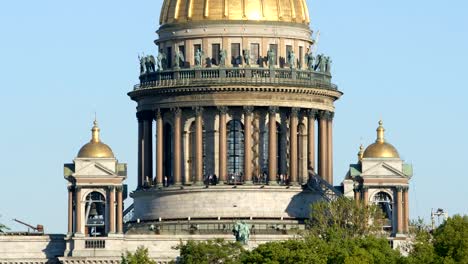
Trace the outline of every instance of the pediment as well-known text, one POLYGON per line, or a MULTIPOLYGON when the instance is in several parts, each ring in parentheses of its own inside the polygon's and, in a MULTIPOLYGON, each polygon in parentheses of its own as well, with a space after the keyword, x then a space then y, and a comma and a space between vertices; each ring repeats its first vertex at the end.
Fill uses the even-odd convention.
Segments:
POLYGON ((101 164, 97 162, 91 162, 77 171, 76 171, 73 176, 78 177, 103 177, 116 176, 115 173, 101 164))
POLYGON ((403 172, 384 162, 381 162, 362 172, 361 177, 365 178, 368 177, 389 178, 408 178, 403 172))

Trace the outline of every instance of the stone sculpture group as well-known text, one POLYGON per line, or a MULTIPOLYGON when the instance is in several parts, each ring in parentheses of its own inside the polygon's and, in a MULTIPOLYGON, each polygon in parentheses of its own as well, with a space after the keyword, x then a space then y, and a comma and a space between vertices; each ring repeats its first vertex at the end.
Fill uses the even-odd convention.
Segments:
MULTIPOLYGON (((140 74, 145 74, 157 71, 162 71, 167 69, 167 56, 161 49, 156 58, 152 55, 146 56, 138 56, 140 64, 140 74)), ((316 71, 324 73, 331 73, 331 65, 332 61, 330 57, 323 54, 314 55, 312 51, 308 49, 304 57, 305 63, 308 71, 316 71)), ((291 70, 297 67, 301 70, 302 66, 297 60, 296 55, 293 50, 289 50, 285 61, 291 70)), ((173 69, 179 69, 185 66, 185 58, 183 52, 179 50, 175 51, 173 69)), ((275 50, 269 48, 265 61, 270 69, 274 68, 277 60, 275 50)), ((204 54, 202 50, 198 49, 195 53, 194 58, 196 68, 202 68, 204 54)), ((244 49, 242 52, 243 61, 246 67, 250 67, 252 58, 248 49, 244 49)), ((219 67, 226 67, 227 51, 222 49, 219 53, 219 67)))

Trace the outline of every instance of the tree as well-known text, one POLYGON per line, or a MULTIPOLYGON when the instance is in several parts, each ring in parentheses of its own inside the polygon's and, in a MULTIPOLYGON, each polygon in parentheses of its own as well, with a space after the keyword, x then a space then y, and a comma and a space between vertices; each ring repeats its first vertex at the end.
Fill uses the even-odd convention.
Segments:
POLYGON ((191 240, 186 243, 182 243, 175 248, 180 250, 180 260, 176 263, 185 264, 211 264, 218 263, 231 264, 240 263, 240 257, 245 251, 241 244, 237 242, 229 242, 222 239, 217 239, 213 240, 196 242, 191 240))
POLYGON ((383 218, 383 214, 380 208, 374 205, 365 205, 344 197, 341 197, 336 200, 330 202, 324 201, 318 202, 311 205, 311 212, 310 219, 308 223, 308 228, 311 235, 317 236, 327 241, 333 239, 356 238, 371 235, 385 235, 382 231, 383 218))
MULTIPOLYGON (((4 233, 5 231, 10 230, 7 226, 1 223, 0 224, 0 233, 4 233)), ((0 216, 1 218, 1 214, 0 216)))
POLYGON ((125 256, 123 255, 122 254, 121 264, 156 264, 155 260, 151 260, 148 253, 148 249, 143 247, 138 247, 135 253, 131 253, 127 251, 125 256))
POLYGON ((453 263, 468 263, 468 215, 463 216, 455 215, 446 221, 434 231, 434 250, 438 256, 444 259, 444 263, 451 263, 453 260, 453 263))

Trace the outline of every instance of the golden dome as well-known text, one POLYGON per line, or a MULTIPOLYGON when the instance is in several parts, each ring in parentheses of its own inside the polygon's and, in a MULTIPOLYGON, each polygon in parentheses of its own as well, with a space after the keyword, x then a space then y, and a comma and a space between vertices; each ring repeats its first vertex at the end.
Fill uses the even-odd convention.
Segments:
POLYGON ((384 135, 385 130, 383 127, 383 122, 381 121, 379 122, 379 126, 377 129, 377 138, 376 142, 368 146, 364 152, 363 157, 364 158, 399 158, 399 156, 398 152, 394 146, 389 143, 385 142, 384 135))
POLYGON ((100 130, 97 124, 97 122, 95 119, 94 124, 94 125, 91 131, 92 131, 92 137, 91 141, 83 146, 78 153, 77 157, 80 158, 114 158, 114 154, 109 146, 100 141, 100 137, 99 136, 100 130))
POLYGON ((290 22, 308 24, 310 21, 308 8, 305 0, 165 0, 161 9, 160 22, 161 25, 197 21, 243 21, 247 20, 254 21, 271 21, 290 22))

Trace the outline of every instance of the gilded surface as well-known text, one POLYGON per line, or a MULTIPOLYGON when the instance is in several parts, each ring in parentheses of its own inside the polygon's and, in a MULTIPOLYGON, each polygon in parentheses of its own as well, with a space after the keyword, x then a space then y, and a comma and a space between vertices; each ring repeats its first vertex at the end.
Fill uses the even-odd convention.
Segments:
POLYGON ((160 20, 160 25, 187 22, 191 21, 228 20, 275 21, 288 22, 308 24, 310 22, 308 9, 305 0, 165 0, 161 11, 160 20))
POLYGON ((110 147, 100 141, 100 137, 99 136, 100 130, 98 126, 96 121, 94 121, 94 125, 92 129, 92 136, 91 141, 83 146, 80 150, 77 156, 79 158, 112 158, 115 156, 114 155, 110 147))
POLYGON ((376 142, 367 147, 364 153, 363 157, 366 158, 399 158, 399 156, 398 152, 394 146, 386 142, 385 141, 384 134, 385 130, 383 126, 383 122, 379 120, 379 126, 377 129, 377 138, 376 142))

